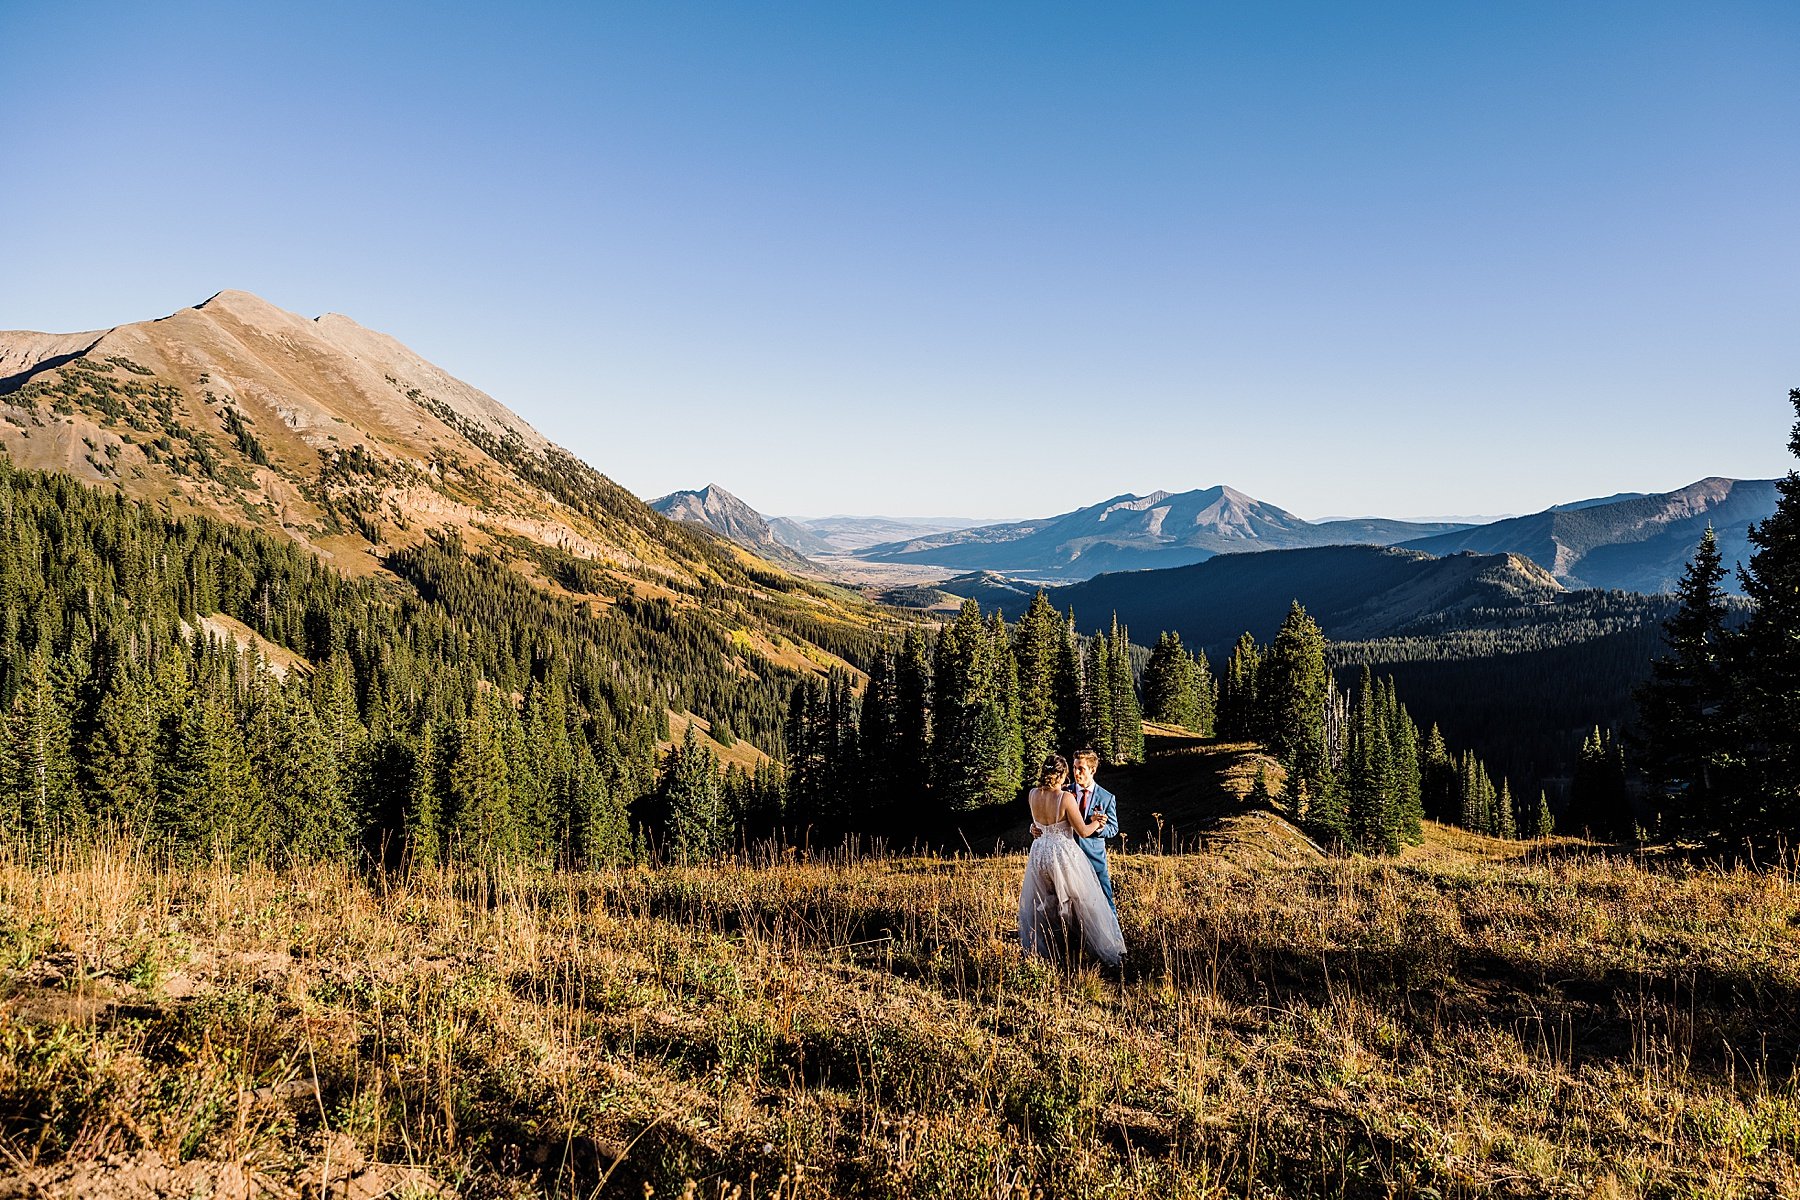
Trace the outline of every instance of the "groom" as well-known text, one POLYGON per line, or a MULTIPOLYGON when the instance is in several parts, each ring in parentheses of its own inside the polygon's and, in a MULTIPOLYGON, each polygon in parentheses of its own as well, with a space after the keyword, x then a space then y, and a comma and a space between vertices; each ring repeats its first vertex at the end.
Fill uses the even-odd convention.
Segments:
POLYGON ((1094 774, 1100 760, 1093 749, 1082 749, 1073 756, 1072 765, 1073 778, 1064 790, 1074 792, 1078 807, 1084 821, 1093 821, 1096 811, 1105 815, 1105 825, 1096 835, 1077 839, 1095 872, 1108 903, 1118 912, 1109 875, 1105 839, 1117 836, 1119 831, 1116 809, 1116 800, 1111 792, 1097 784, 1094 774))

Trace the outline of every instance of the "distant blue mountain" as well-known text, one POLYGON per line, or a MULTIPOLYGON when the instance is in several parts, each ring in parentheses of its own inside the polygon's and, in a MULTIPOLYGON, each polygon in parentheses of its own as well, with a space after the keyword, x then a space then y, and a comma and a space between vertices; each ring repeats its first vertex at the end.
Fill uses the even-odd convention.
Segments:
POLYGON ((1123 495, 1066 514, 1034 520, 964 529, 878 545, 857 552, 861 557, 877 561, 916 563, 1053 578, 1084 579, 1105 572, 1173 567, 1201 562, 1221 554, 1330 545, 1366 544, 1383 545, 1468 528, 1450 523, 1417 523, 1370 518, 1313 523, 1223 485, 1184 493, 1154 492, 1147 496, 1123 495))
MULTIPOLYGON (((1714 477, 1665 494, 1629 494, 1562 505, 1540 512, 1456 532, 1404 541, 1403 546, 1442 556, 1467 550, 1481 554, 1516 553, 1532 559, 1568 588, 1597 588, 1653 593, 1672 591, 1709 524, 1713 527, 1727 569, 1749 560, 1752 550, 1747 537, 1748 526, 1773 514, 1777 497, 1775 480, 1736 480, 1714 477)), ((1729 591, 1739 590, 1735 573, 1724 582, 1729 591)))

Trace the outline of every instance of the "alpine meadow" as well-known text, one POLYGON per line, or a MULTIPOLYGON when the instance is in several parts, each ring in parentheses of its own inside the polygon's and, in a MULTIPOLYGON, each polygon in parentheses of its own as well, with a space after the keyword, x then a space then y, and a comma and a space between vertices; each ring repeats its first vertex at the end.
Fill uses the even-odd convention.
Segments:
POLYGON ((1731 1180, 1741 1194, 1780 1194, 1800 1180, 1793 933, 1800 907, 1785 849, 1800 823, 1794 738, 1800 477, 1787 478, 1733 601, 1709 530, 1672 601, 1638 721, 1588 735, 1566 794, 1526 793, 1410 714, 1405 686, 1363 667, 1341 685, 1338 650, 1297 600, 1266 644, 1247 631, 1216 664, 1165 629, 1147 652, 1116 617, 1091 632, 1040 589, 1011 622, 967 598, 952 615, 884 607, 821 575, 801 579, 703 530, 664 519, 483 396, 371 363, 253 298, 227 294, 145 333, 127 326, 68 356, 46 340, 10 383, 0 488, 7 992, 0 1123, 18 1194, 591 1194, 764 1189, 764 1194, 1536 1194, 1572 1187, 1650 1194, 1731 1180), (1121 797, 1120 909, 1130 952, 1122 969, 1021 957, 1005 905, 1026 839, 1016 796, 1047 753, 1090 744, 1121 797), (377 376, 385 406, 333 411, 343 388, 280 398, 257 382, 295 330, 312 336, 312 373, 377 376))
POLYGON ((1800 1194, 1800 230, 1798 12, 1779 6, 901 4, 123 5, 76 6, 0 4, 0 104, 14 133, 0 282, 0 1200, 1787 1200, 1800 1194))

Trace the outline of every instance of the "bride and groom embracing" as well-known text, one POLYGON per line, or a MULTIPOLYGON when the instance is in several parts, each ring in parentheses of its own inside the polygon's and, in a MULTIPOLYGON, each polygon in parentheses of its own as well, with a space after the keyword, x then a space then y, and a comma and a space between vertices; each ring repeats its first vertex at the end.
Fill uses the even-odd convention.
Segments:
POLYGON ((1075 754, 1072 782, 1068 762, 1054 753, 1044 761, 1037 783, 1028 795, 1034 840, 1027 860, 1019 907, 1020 940, 1025 952, 1053 956, 1066 945, 1075 929, 1090 952, 1109 965, 1118 965, 1125 950, 1107 866, 1105 839, 1118 833, 1115 798, 1093 779, 1099 756, 1090 749, 1075 754))

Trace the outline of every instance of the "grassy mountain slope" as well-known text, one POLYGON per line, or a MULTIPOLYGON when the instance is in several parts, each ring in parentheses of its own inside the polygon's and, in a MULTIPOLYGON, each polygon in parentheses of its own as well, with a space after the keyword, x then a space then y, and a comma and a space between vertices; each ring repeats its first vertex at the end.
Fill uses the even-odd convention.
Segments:
MULTIPOLYGON (((199 514, 296 542, 348 575, 396 581, 388 567, 443 534, 555 596, 601 612, 618 607, 650 637, 678 636, 659 603, 710 629, 706 643, 788 654, 815 672, 859 658, 885 619, 849 592, 797 579, 707 532, 666 519, 592 467, 552 444, 500 403, 420 359, 394 340, 334 314, 308 321, 243 292, 223 292, 203 304, 159 320, 74 336, 0 332, 0 451, 16 466, 64 471, 89 486, 153 504, 169 515, 199 514)), ((719 669, 735 669, 723 650, 719 669)))

